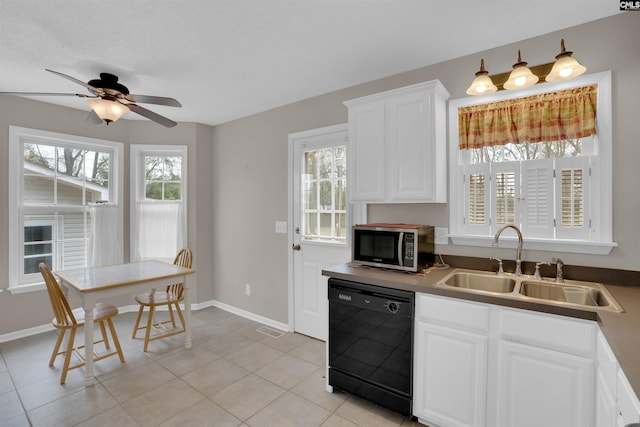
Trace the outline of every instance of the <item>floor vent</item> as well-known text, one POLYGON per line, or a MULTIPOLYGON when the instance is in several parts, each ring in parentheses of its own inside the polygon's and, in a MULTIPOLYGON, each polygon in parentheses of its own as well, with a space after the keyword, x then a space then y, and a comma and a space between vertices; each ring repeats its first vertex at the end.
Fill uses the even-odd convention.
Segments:
POLYGON ((264 326, 257 329, 255 330, 258 332, 268 336, 272 338, 278 338, 284 335, 284 333, 264 326))

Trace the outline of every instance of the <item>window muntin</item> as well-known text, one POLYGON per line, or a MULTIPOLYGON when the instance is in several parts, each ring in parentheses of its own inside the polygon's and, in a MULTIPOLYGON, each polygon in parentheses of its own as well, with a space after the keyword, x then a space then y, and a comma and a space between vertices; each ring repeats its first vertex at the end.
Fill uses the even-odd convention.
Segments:
POLYGON ((346 146, 336 146, 304 152, 302 179, 302 206, 303 210, 302 235, 303 240, 346 244, 347 229, 346 172, 346 146))

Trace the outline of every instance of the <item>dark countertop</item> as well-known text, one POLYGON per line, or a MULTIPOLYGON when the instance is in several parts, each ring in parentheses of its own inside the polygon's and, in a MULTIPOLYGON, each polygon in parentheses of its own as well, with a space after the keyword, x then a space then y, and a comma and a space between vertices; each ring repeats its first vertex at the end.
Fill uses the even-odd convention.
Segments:
POLYGON ((606 288, 624 309, 624 313, 619 313, 595 309, 593 310, 564 307, 495 295, 458 290, 435 285, 455 268, 429 270, 425 273, 408 273, 397 271, 344 264, 323 270, 323 275, 340 279, 397 289, 451 297, 492 304, 597 321, 620 365, 636 394, 640 397, 640 324, 640 286, 631 284, 605 284, 606 288))

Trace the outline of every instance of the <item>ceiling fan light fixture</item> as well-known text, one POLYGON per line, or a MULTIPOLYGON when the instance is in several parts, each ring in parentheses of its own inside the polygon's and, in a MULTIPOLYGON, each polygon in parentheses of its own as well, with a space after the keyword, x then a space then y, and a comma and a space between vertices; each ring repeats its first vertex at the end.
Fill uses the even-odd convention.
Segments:
POLYGON ((580 64, 576 59, 572 57, 572 52, 565 49, 564 39, 561 39, 561 52, 556 56, 556 60, 550 72, 545 79, 548 82, 557 82, 571 79, 580 75, 586 71, 586 67, 580 64))
POLYGON ((127 106, 119 102, 100 98, 86 100, 87 103, 100 119, 104 120, 108 124, 116 121, 125 114, 130 111, 127 106))
POLYGON ((481 63, 480 70, 475 73, 475 78, 470 86, 465 92, 469 95, 483 95, 493 93, 497 91, 497 88, 488 75, 488 72, 485 68, 484 63, 484 59, 481 59, 481 63))
POLYGON ((520 50, 518 50, 518 62, 513 65, 513 70, 509 76, 508 80, 504 83, 503 87, 508 90, 515 90, 529 87, 537 83, 539 79, 539 77, 532 73, 530 69, 527 66, 527 62, 522 61, 520 50))

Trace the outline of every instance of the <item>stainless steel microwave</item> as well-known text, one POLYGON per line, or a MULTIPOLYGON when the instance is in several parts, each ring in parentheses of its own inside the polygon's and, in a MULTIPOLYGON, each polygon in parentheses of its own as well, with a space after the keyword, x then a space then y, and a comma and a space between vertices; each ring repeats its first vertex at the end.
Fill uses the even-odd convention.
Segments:
POLYGON ((435 258, 434 251, 434 227, 426 225, 394 224, 377 223, 375 224, 363 224, 353 226, 352 257, 352 262, 357 264, 394 269, 413 272, 417 272, 433 264, 435 258))

